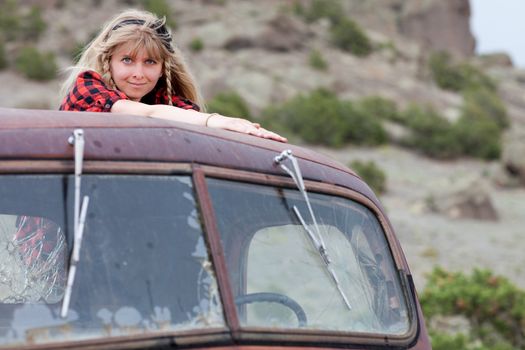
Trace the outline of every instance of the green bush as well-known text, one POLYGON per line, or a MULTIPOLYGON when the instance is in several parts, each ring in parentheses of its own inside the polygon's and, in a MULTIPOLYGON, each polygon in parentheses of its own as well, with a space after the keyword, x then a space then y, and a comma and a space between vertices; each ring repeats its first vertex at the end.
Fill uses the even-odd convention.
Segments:
POLYGON ((335 147, 340 147, 347 143, 374 145, 386 142, 386 134, 378 119, 364 115, 354 107, 350 101, 340 101, 334 93, 319 88, 308 95, 300 95, 278 106, 274 107, 265 112, 266 117, 265 122, 273 129, 279 130, 285 133, 292 133, 299 136, 308 143, 319 144, 335 147))
POLYGON ((309 63, 311 67, 317 70, 322 71, 326 71, 328 67, 327 63, 320 52, 317 50, 312 50, 309 57, 309 63))
POLYGON ((496 84, 486 75, 472 65, 465 63, 457 65, 453 64, 450 55, 445 52, 436 52, 431 55, 429 59, 429 67, 435 82, 441 88, 454 91, 461 91, 470 88, 484 88, 491 91, 496 91, 496 84))
POLYGON ((296 3, 295 8, 295 12, 300 15, 304 17, 307 22, 314 22, 322 18, 326 18, 330 20, 334 24, 339 22, 344 16, 344 10, 340 1, 341 0, 313 0, 307 8, 303 7, 300 3, 296 3))
POLYGON ((331 31, 331 40, 335 46, 343 50, 351 53, 357 56, 368 56, 372 51, 372 46, 370 40, 358 24, 349 19, 345 18, 337 22, 332 24, 331 31))
POLYGON ((485 110, 479 110, 480 106, 476 102, 469 103, 467 98, 461 115, 456 123, 451 123, 433 109, 429 107, 424 108, 416 105, 411 105, 404 111, 398 114, 393 114, 393 120, 406 126, 412 133, 401 142, 406 146, 414 148, 431 157, 443 159, 456 158, 463 155, 486 159, 495 159, 500 156, 502 144, 502 129, 491 115, 485 110))
POLYGON ((460 91, 464 86, 464 82, 463 77, 460 71, 451 65, 450 60, 451 60, 449 54, 445 52, 438 52, 431 55, 429 61, 429 67, 433 77, 438 86, 444 89, 455 91, 460 91))
POLYGON ((462 108, 462 115, 493 120, 499 128, 504 129, 510 126, 510 121, 504 103, 495 91, 480 87, 467 88, 463 93, 464 101, 462 108))
POLYGON ((376 117, 383 120, 388 120, 396 122, 400 122, 401 120, 400 113, 397 106, 395 102, 389 99, 379 96, 368 96, 363 98, 357 102, 357 108, 362 111, 366 115, 376 117))
MULTIPOLYGON (((477 349, 525 349, 525 291, 519 289, 504 277, 497 276, 487 270, 475 270, 470 276, 459 272, 448 272, 440 268, 435 268, 429 277, 426 288, 420 296, 421 303, 428 325, 435 315, 449 316, 458 315, 466 317, 470 323, 471 330, 470 339, 482 344, 477 349)), ((456 339, 458 346, 464 346, 467 341, 456 339)), ((436 338, 432 338, 433 346, 436 338)), ((436 345, 435 349, 439 349, 436 345)))
POLYGON ((251 115, 248 107, 245 100, 236 92, 231 91, 217 94, 207 105, 208 112, 213 112, 228 116, 236 117, 240 117, 244 118, 251 119, 251 115))
POLYGON ((22 39, 27 40, 37 41, 37 40, 45 30, 48 26, 42 17, 42 12, 40 7, 36 5, 31 7, 30 12, 22 18, 21 29, 21 33, 22 39))
POLYGON ((198 37, 194 38, 193 38, 189 45, 191 50, 194 52, 201 52, 204 48, 204 43, 202 39, 198 37))
POLYGON ((4 40, 9 41, 13 41, 18 37, 19 33, 20 23, 21 19, 18 13, 18 6, 16 0, 7 0, 0 2, 0 36, 3 36, 4 40))
POLYGON ((295 2, 295 12, 299 15, 305 18, 306 22, 313 22, 323 18, 329 19, 331 26, 330 34, 332 43, 337 47, 343 50, 351 53, 357 56, 366 56, 372 52, 372 45, 368 37, 359 25, 345 15, 344 9, 340 0, 312 0, 306 8, 299 3, 295 2))
POLYGON ((411 135, 402 142, 407 146, 418 149, 428 156, 442 159, 453 158, 462 154, 462 147, 459 141, 452 125, 443 117, 430 107, 423 108, 419 106, 412 105, 400 114, 400 119, 411 131, 411 135))
POLYGON ((502 133, 504 128, 508 127, 510 123, 506 111, 504 104, 496 93, 485 88, 477 88, 465 89, 464 96, 464 103, 461 110, 461 114, 460 118, 453 128, 456 137, 460 142, 463 154, 484 159, 496 159, 500 157, 502 146, 502 133))
POLYGON ((166 17, 166 23, 170 28, 175 29, 177 24, 173 18, 171 8, 166 0, 142 0, 142 4, 145 10, 151 12, 160 17, 166 17))
POLYGON ((16 58, 16 69, 30 79, 41 81, 51 80, 55 78, 58 70, 54 54, 50 52, 43 53, 39 51, 34 47, 24 47, 16 58))
POLYGON ((0 39, 0 70, 7 68, 8 64, 7 56, 5 50, 5 44, 0 39))
POLYGON ((461 63, 458 67, 465 81, 465 89, 479 89, 477 88, 485 89, 492 92, 496 92, 497 86, 495 82, 487 75, 477 68, 467 63, 461 63))
POLYGON ((473 116, 463 115, 453 127, 453 131, 461 147, 461 153, 467 155, 478 158, 487 159, 496 159, 500 157, 502 148, 502 131, 494 121, 484 116, 473 117, 473 116))
POLYGON ((437 332, 432 332, 431 330, 430 335, 433 350, 470 350, 469 344, 470 340, 468 337, 462 334, 457 334, 453 335, 445 334, 437 332))
POLYGON ((47 25, 42 16, 41 8, 37 5, 32 6, 30 10, 27 14, 20 13, 20 8, 16 0, 9 0, 0 2, 0 37, 3 36, 6 41, 24 40, 27 41, 37 41, 40 36, 46 29, 47 25))
POLYGON ((374 161, 363 162, 363 161, 356 160, 351 162, 349 166, 378 194, 383 194, 386 190, 386 176, 383 170, 378 167, 374 161))

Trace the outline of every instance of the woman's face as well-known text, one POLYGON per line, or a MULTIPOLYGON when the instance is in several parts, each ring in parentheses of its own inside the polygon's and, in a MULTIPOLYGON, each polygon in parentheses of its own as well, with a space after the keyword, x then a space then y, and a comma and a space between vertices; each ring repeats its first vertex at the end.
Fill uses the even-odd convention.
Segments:
POLYGON ((113 80, 119 90, 126 94, 128 98, 134 101, 138 101, 155 87, 162 74, 162 62, 149 56, 147 52, 144 48, 139 50, 135 56, 131 56, 130 45, 123 44, 117 47, 110 61, 110 69, 113 80))

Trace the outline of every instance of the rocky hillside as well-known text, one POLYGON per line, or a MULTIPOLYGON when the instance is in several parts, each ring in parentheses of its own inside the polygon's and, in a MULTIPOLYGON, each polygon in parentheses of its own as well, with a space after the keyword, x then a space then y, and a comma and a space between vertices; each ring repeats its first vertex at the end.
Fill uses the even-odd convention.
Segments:
MULTIPOLYGON (((347 164, 354 159, 373 160, 387 173, 387 190, 382 198, 398 231, 419 286, 424 285, 424 276, 435 264, 468 271, 473 267, 488 267, 508 276, 525 288, 524 254, 525 239, 521 238, 525 225, 525 165, 525 71, 514 68, 507 56, 474 57, 475 41, 469 28, 470 8, 468 0, 342 0, 344 13, 363 28, 372 45, 372 52, 366 57, 357 56, 334 46, 330 38, 331 22, 326 18, 307 21, 301 11, 312 1, 304 0, 168 0, 171 17, 176 23, 175 42, 184 52, 207 100, 221 92, 234 91, 243 97, 255 118, 270 105, 277 105, 297 95, 322 87, 334 92, 342 99, 352 100, 368 96, 379 96, 394 100, 401 109, 412 103, 431 105, 451 121, 457 119, 464 101, 461 94, 437 87, 427 67, 430 52, 446 50, 455 60, 467 60, 497 81, 499 94, 505 104, 511 125, 504 134, 503 161, 484 161, 465 158, 447 161, 436 161, 409 150, 392 145, 374 148, 345 147, 341 149, 315 148, 347 164), (313 51, 319 54, 326 66, 319 70, 311 63, 313 51)), ((122 9, 144 3, 138 0, 75 1, 63 0, 17 0, 20 14, 28 12, 32 4, 43 6, 42 16, 47 26, 35 44, 40 49, 54 52, 60 69, 72 64, 71 53, 94 34, 105 21, 122 9)), ((9 65, 0 74, 0 107, 56 108, 60 100, 58 93, 60 77, 46 82, 38 82, 24 78, 15 68, 14 58, 22 45, 19 41, 5 44, 9 65)))

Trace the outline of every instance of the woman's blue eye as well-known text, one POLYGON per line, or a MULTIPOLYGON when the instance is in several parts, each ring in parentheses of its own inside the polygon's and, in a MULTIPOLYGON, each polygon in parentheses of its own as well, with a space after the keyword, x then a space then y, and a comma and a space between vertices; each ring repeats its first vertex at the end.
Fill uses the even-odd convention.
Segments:
POLYGON ((153 65, 157 63, 156 61, 152 59, 150 59, 146 60, 147 65, 148 64, 152 64, 153 65))
POLYGON ((122 57, 122 62, 125 63, 131 63, 131 61, 132 61, 130 57, 124 57, 123 59, 122 57))

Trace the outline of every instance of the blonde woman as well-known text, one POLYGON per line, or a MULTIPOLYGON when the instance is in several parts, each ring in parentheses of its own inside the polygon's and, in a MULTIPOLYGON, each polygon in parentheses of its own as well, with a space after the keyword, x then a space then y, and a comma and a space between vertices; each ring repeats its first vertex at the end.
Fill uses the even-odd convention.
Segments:
POLYGON ((228 117, 215 113, 208 114, 201 111, 199 107, 202 103, 201 97, 193 77, 189 71, 180 52, 172 43, 171 33, 163 20, 148 12, 135 10, 128 10, 118 15, 105 26, 101 32, 84 50, 77 65, 73 67, 62 88, 64 97, 60 110, 123 113, 178 121, 210 127, 230 130, 285 142, 285 138, 245 119, 228 117))

